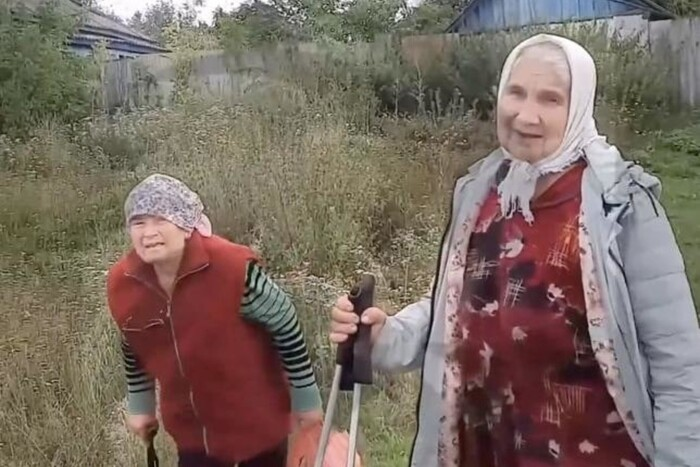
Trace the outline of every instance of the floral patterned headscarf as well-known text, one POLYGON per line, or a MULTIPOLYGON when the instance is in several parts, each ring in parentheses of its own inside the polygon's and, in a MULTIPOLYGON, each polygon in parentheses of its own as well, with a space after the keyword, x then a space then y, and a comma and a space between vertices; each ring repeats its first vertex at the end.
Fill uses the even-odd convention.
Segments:
POLYGON ((209 218, 203 213, 204 207, 200 197, 183 182, 175 178, 161 174, 153 174, 142 181, 133 188, 127 197, 124 208, 126 224, 128 225, 134 217, 146 215, 162 217, 180 228, 189 232, 196 230, 204 237, 212 236, 212 227, 209 218))

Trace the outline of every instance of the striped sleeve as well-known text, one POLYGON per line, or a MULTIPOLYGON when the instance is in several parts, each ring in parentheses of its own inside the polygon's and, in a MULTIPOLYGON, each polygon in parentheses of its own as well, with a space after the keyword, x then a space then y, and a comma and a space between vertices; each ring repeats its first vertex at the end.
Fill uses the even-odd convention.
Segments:
POLYGON ((127 409, 129 414, 155 414, 156 404, 154 379, 149 376, 143 368, 126 340, 122 336, 121 341, 121 347, 126 375, 127 387, 127 409))
POLYGON ((245 294, 242 301, 241 312, 243 316, 264 326, 273 335, 273 341, 280 355, 290 383, 292 409, 297 412, 302 412, 321 408, 321 399, 305 340, 295 308, 289 296, 276 284, 269 277, 255 262, 250 262, 247 269, 245 294))

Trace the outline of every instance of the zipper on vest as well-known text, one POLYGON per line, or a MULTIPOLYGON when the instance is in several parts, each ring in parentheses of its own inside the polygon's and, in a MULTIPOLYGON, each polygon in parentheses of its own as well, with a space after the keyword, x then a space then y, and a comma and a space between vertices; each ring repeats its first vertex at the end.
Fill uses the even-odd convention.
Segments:
MULTIPOLYGON (((205 452, 208 456, 210 453, 207 437, 207 431, 206 427, 201 419, 195 403, 192 387, 186 377, 177 342, 172 313, 172 302, 171 298, 164 294, 159 288, 155 287, 147 281, 140 278, 135 275, 124 273, 129 276, 153 290, 159 295, 165 299, 167 304, 167 316, 172 339, 179 372, 183 380, 187 383, 190 402, 196 419, 198 420, 202 428, 202 436, 205 452)), ((207 268, 208 263, 196 269, 188 272, 176 278, 173 287, 173 294, 178 283, 182 278, 207 268)))
POLYGON ((169 325, 175 353, 180 374, 183 380, 187 382, 190 402, 195 416, 202 426, 202 434, 203 442, 206 454, 209 455, 209 450, 206 427, 203 422, 202 422, 194 400, 194 396, 191 384, 189 382, 186 377, 180 354, 173 322, 171 302, 169 299, 167 305, 167 313, 169 325))
MULTIPOLYGON (((207 436, 207 432, 206 427, 201 419, 194 400, 194 396, 191 384, 186 377, 180 355, 175 331, 171 305, 172 303, 171 299, 168 299, 168 314, 172 338, 176 356, 180 372, 183 379, 187 382, 189 390, 189 396, 193 411, 196 418, 199 422, 202 428, 202 437, 206 455, 210 454, 207 436)), ((202 270, 206 268, 209 264, 205 264, 197 269, 190 271, 175 279, 173 286, 173 295, 179 281, 183 278, 189 275, 202 270)))

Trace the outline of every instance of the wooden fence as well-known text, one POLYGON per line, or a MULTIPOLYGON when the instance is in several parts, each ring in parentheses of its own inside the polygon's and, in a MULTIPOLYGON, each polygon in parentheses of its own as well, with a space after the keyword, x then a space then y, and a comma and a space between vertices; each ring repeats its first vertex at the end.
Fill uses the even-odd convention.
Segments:
MULTIPOLYGON (((130 59, 123 59, 109 63, 105 71, 103 93, 105 104, 109 107, 167 106, 177 91, 177 86, 183 79, 191 91, 203 97, 235 101, 253 87, 271 81, 283 62, 297 62, 310 58, 317 61, 328 56, 328 50, 316 44, 301 44, 293 45, 282 44, 265 49, 255 50, 233 55, 218 51, 199 52, 189 57, 186 75, 182 77, 182 70, 175 55, 153 55, 130 59)), ((668 79, 677 80, 680 100, 691 106, 700 107, 700 18, 689 18, 651 22, 639 16, 628 16, 599 21, 608 25, 608 30, 626 36, 634 34, 650 52, 668 60, 668 79)), ((398 45, 402 56, 412 62, 423 57, 437 57, 458 38, 457 34, 404 37, 398 45)), ((374 43, 355 48, 355 52, 376 57, 384 57, 389 53, 395 53, 393 38, 384 37, 374 43)))
POLYGON ((700 18, 686 18, 677 20, 670 20, 650 23, 650 46, 654 54, 660 54, 672 58, 678 75, 671 77, 677 79, 681 98, 686 103, 694 107, 700 107, 700 18))

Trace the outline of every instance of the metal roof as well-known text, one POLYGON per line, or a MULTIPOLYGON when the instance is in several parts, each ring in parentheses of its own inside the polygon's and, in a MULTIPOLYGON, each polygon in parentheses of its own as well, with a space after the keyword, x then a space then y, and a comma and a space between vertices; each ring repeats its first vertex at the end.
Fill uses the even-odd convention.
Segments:
MULTIPOLYGON (((77 0, 59 0, 57 8, 65 14, 71 16, 81 16, 85 19, 80 25, 68 45, 83 48, 95 45, 103 39, 108 49, 131 54, 144 54, 169 52, 166 48, 162 47, 157 41, 99 12, 84 6, 77 0)), ((33 13, 42 5, 48 3, 48 0, 14 0, 14 8, 23 7, 33 13)))
POLYGON ((641 14, 648 14, 661 18, 672 18, 673 14, 654 0, 488 0, 472 0, 464 8, 460 14, 446 29, 447 33, 495 31, 534 25, 563 23, 570 21, 584 21, 619 16, 641 14))

